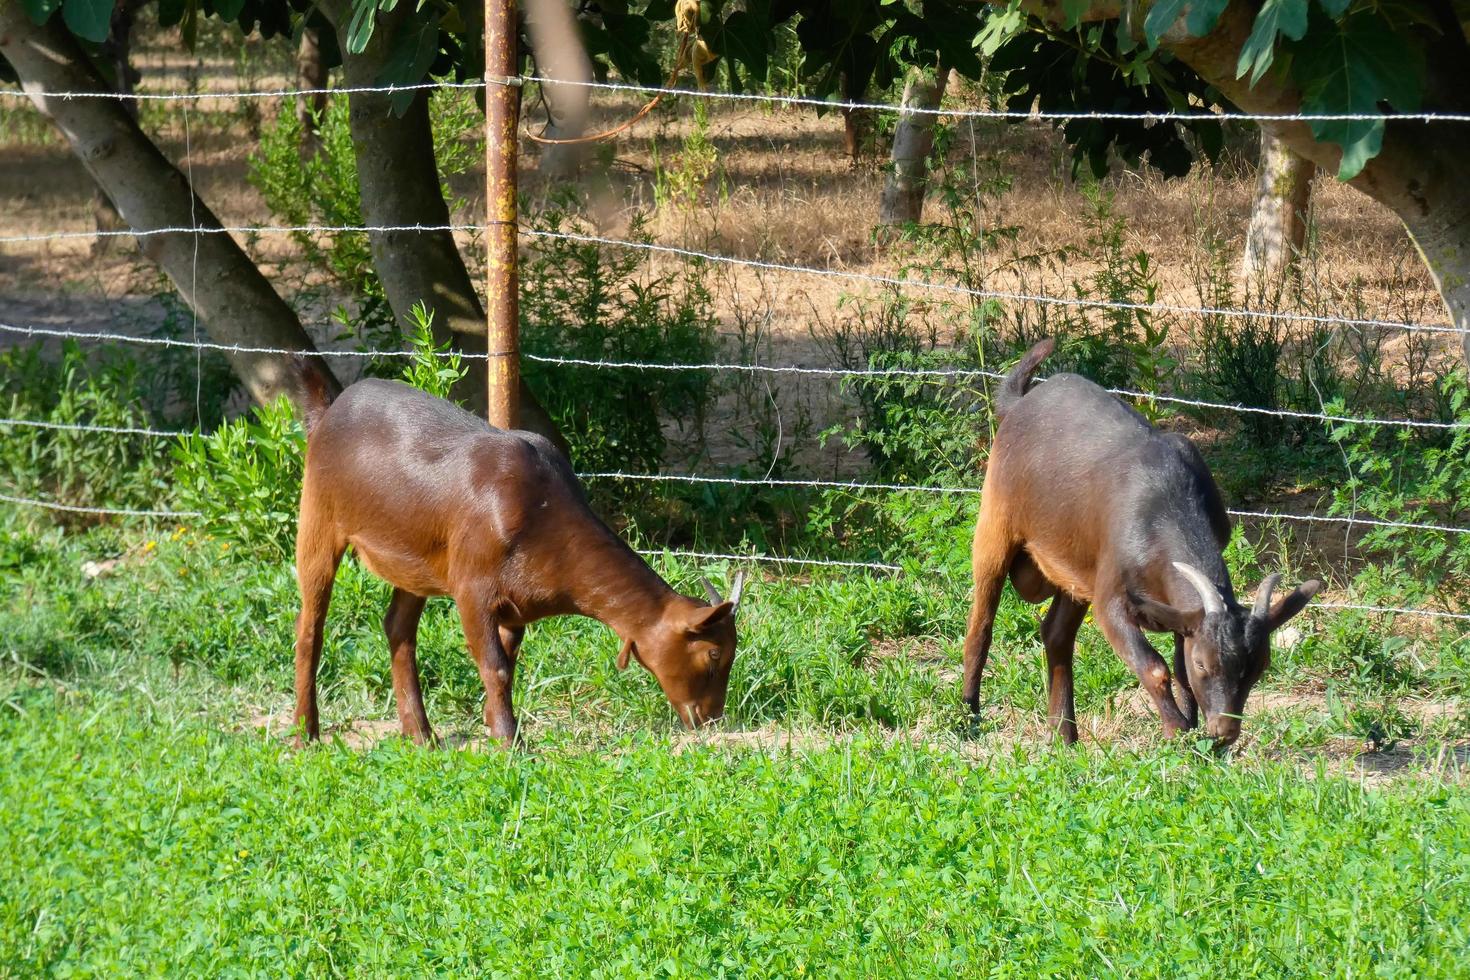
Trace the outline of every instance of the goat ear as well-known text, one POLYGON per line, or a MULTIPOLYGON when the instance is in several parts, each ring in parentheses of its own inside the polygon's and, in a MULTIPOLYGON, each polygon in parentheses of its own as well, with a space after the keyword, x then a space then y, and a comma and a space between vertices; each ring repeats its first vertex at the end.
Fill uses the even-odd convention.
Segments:
POLYGON ((1301 611, 1322 587, 1322 581, 1313 579, 1302 584, 1272 606, 1266 620, 1268 631, 1274 631, 1301 611))
POLYGON ((623 641, 616 663, 619 670, 625 670, 629 667, 630 657, 635 653, 635 645, 633 640, 630 638, 623 641))
POLYGON ((1141 629, 1158 632, 1171 632, 1184 636, 1191 636, 1197 631, 1204 617, 1203 609, 1184 613, 1166 604, 1157 602, 1146 597, 1137 596, 1130 593, 1128 597, 1129 610, 1135 622, 1141 629))
POLYGON ((691 634, 697 634, 705 632, 723 620, 733 616, 734 610, 734 604, 729 601, 723 601, 716 605, 695 610, 686 625, 686 631, 691 634))

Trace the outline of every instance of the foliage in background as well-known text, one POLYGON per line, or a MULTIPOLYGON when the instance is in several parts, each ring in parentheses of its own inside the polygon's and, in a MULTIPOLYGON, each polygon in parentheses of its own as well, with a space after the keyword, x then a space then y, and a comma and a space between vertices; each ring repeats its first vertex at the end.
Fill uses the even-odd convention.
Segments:
MULTIPOLYGON (((1332 425, 1332 438, 1341 449, 1350 474, 1333 488, 1332 513, 1397 521, 1470 527, 1470 399, 1464 373, 1451 373, 1440 382, 1449 412, 1444 420, 1458 423, 1462 428, 1436 432, 1400 427, 1342 423, 1332 425)), ((1359 547, 1392 556, 1424 593, 1448 602, 1464 603, 1470 595, 1470 535, 1415 531, 1399 528, 1370 528, 1359 547)), ((1326 405, 1331 414, 1344 414, 1347 408, 1340 399, 1326 405)))
POLYGON ((174 474, 175 496, 182 508, 200 513, 203 525, 213 536, 236 547, 237 557, 273 562, 289 561, 294 554, 296 521, 305 453, 305 434, 288 400, 284 395, 269 405, 254 408, 249 416, 229 421, 209 435, 193 434, 181 438, 174 451, 176 465, 174 474))
MULTIPOLYGON (((600 361, 662 363, 705 363, 714 360, 716 319, 702 266, 693 263, 680 272, 654 273, 642 252, 567 239, 539 238, 523 262, 521 309, 522 347, 528 354, 600 361)), ((523 368, 527 381, 571 444, 573 465, 585 470, 657 471, 665 460, 665 423, 696 440, 702 434, 705 413, 715 392, 715 380, 708 371, 614 370, 526 361, 523 368)), ((534 228, 555 233, 588 233, 572 198, 562 195, 530 219, 534 228)), ((637 218, 626 237, 634 241, 650 241, 637 218)))
MULTIPOLYGON (((314 154, 302 153, 303 128, 291 101, 283 100, 274 120, 264 128, 256 150, 249 157, 248 180, 260 193, 276 223, 292 226, 356 227, 363 224, 354 151, 349 124, 349 99, 342 97, 330 99, 323 119, 319 120, 320 150, 314 154)), ((372 262, 369 238, 365 232, 339 232, 322 235, 295 231, 291 235, 309 266, 328 275, 336 290, 354 298, 356 309, 352 318, 365 344, 397 340, 398 329, 372 262)))
MULTIPOLYGON (((330 98, 324 118, 319 121, 320 147, 317 153, 302 153, 302 127, 292 104, 284 100, 274 120, 263 130, 257 149, 250 155, 248 181, 260 192, 276 221, 289 226, 355 227, 363 224, 347 97, 330 98)), ((397 347, 402 341, 402 327, 396 322, 372 262, 369 236, 364 232, 338 232, 321 235, 295 231, 291 235, 310 267, 328 276, 334 294, 352 296, 354 309, 338 308, 333 318, 367 349, 397 347)), ((452 212, 462 203, 450 193, 447 181, 481 161, 468 139, 484 125, 471 96, 461 90, 436 91, 430 101, 435 157, 441 177, 441 189, 452 212)), ((374 365, 371 373, 393 375, 397 368, 386 362, 374 365)))
POLYGON ((680 152, 666 162, 660 159, 657 141, 652 141, 650 146, 653 170, 653 192, 656 207, 670 206, 679 211, 689 212, 704 206, 706 194, 711 193, 720 202, 728 198, 730 187, 716 147, 710 138, 708 103, 698 100, 694 105, 693 124, 689 133, 682 138, 680 152))
MULTIPOLYGON (((4 492, 82 507, 156 509, 167 494, 167 447, 157 438, 136 434, 106 434, 18 425, 0 426, 0 468, 8 472, 4 492)), ((165 415, 148 411, 154 400, 149 375, 138 361, 110 354, 90 361, 75 341, 65 341, 59 358, 44 356, 41 343, 0 349, 0 406, 7 418, 57 425, 91 425, 149 429, 165 415)), ((73 523, 95 519, 52 512, 56 520, 73 523)))
POLYGON ((451 351, 452 342, 448 340, 436 346, 432 330, 433 314, 421 300, 409 310, 413 329, 409 337, 411 356, 401 378, 406 383, 437 397, 449 399, 451 390, 467 373, 459 353, 451 351))
MULTIPOLYGON (((248 416, 229 421, 209 435, 193 434, 183 437, 175 448, 174 488, 180 507, 201 513, 202 524, 213 537, 233 545, 235 557, 270 562, 289 561, 295 552, 296 526, 306 447, 305 433, 289 401, 283 396, 271 405, 255 408, 248 416)), ((449 388, 464 375, 458 356, 444 357, 448 345, 436 347, 431 330, 432 316, 421 303, 412 308, 414 329, 409 339, 413 355, 402 369, 404 381, 440 397, 447 397, 449 388)))

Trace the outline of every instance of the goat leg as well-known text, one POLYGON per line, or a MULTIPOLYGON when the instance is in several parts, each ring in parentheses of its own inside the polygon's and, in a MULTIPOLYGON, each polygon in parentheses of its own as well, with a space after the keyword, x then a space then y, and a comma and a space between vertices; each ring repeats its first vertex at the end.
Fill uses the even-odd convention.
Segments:
POLYGON ((1058 592, 1051 603, 1041 628, 1048 669, 1048 723, 1058 738, 1066 744, 1074 744, 1078 738, 1075 710, 1073 667, 1076 636, 1088 608, 1088 603, 1073 599, 1064 593, 1058 592))
POLYGON ((301 608, 296 621, 295 656, 295 689, 296 703, 294 718, 297 745, 320 738, 320 728, 316 682, 322 649, 324 628, 335 576, 345 546, 321 540, 319 535, 312 533, 313 525, 305 521, 298 537, 297 558, 298 581, 301 597, 301 608))
POLYGON ((508 749, 514 745, 517 735, 517 723, 512 710, 511 697, 514 666, 502 642, 499 626, 491 612, 495 607, 494 600, 480 595, 455 596, 467 645, 476 665, 485 690, 484 722, 493 737, 508 749))
POLYGON ((1192 729, 1198 726, 1198 712, 1197 701, 1189 684, 1185 658, 1184 637, 1175 633, 1174 679, 1177 684, 1182 711, 1188 729, 1192 729))
POLYGON ((426 601, 424 597, 396 588, 383 624, 389 644, 394 695, 402 734, 418 744, 430 743, 435 740, 423 703, 416 654, 416 640, 419 623, 426 601))
POLYGON ((1169 671, 1164 660, 1152 646, 1143 633, 1127 616, 1123 599, 1113 596, 1109 601, 1095 604, 1097 622, 1115 651, 1138 677, 1151 699, 1161 719, 1166 737, 1174 737, 1179 731, 1190 727, 1185 716, 1180 710, 1173 695, 1169 671))
POLYGON ((982 498, 982 507, 972 544, 972 566, 974 593, 963 651, 963 697, 972 714, 978 714, 980 679, 987 661, 992 638, 994 619, 1015 549, 1000 530, 1002 523, 986 506, 987 500, 982 498))

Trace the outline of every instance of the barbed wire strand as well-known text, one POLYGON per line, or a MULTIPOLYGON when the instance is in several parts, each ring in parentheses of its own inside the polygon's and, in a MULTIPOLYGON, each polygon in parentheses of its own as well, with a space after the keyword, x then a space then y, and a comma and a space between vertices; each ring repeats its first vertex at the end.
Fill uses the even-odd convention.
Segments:
POLYGON ((1163 303, 1139 303, 994 290, 981 290, 955 284, 750 259, 655 243, 540 229, 525 229, 522 233, 531 237, 629 248, 763 270, 868 282, 905 288, 916 288, 984 299, 1005 300, 1066 307, 1205 316, 1219 316, 1299 322, 1331 326, 1367 327, 1465 335, 1470 333, 1470 328, 1409 323, 1405 322, 1224 307, 1196 307, 1163 303))
MULTIPOLYGON (((661 556, 707 560, 749 561, 819 567, 855 568, 893 572, 903 571, 901 566, 883 563, 856 562, 760 555, 641 549, 637 553, 646 557, 661 556)), ((103 516, 128 516, 167 519, 204 517, 200 512, 75 506, 45 500, 0 494, 0 501, 23 506, 31 506, 56 511, 103 516)), ((1319 602, 1308 608, 1331 609, 1459 620, 1470 620, 1470 614, 1420 608, 1390 607, 1351 603, 1319 602)))
POLYGON ((471 232, 483 231, 484 225, 471 224, 352 225, 308 225, 295 225, 169 226, 151 229, 87 230, 35 233, 0 236, 0 244, 21 243, 39 243, 59 240, 132 237, 141 238, 174 234, 218 234, 245 235, 323 233, 471 232))
MULTIPOLYGON (((690 474, 642 474, 611 471, 578 473, 580 479, 612 479, 657 482, 678 482, 696 484, 793 487, 855 491, 917 492, 941 495, 980 495, 981 489, 851 481, 807 480, 772 478, 714 477, 690 474)), ((1304 522, 1355 525, 1461 534, 1470 534, 1470 527, 1339 516, 1328 516, 1229 509, 1230 516, 1304 522)))
POLYGON ((175 438, 195 435, 196 431, 186 430, 163 430, 139 427, 100 425, 85 423, 60 423, 38 420, 15 418, 0 418, 0 426, 32 427, 48 430, 87 432, 160 438, 175 438))
POLYGON ((319 88, 291 88, 150 93, 142 92, 121 93, 107 90, 73 91, 61 91, 38 89, 0 89, 0 95, 25 99, 133 99, 143 101, 201 101, 235 99, 289 98, 319 95, 339 95, 411 92, 429 90, 477 90, 486 87, 483 79, 460 82, 437 80, 412 84, 375 86, 350 86, 319 88))
MULTIPOLYGON (((813 368, 713 362, 705 363, 664 363, 585 359, 538 355, 522 352, 522 358, 542 363, 596 368, 677 371, 696 370, 791 373, 861 377, 932 377, 941 378, 982 377, 1001 380, 1005 375, 998 372, 958 369, 857 369, 813 368)), ((1470 423, 1407 419, 1385 419, 1264 408, 1137 391, 1123 388, 1107 388, 1109 392, 1117 395, 1221 411, 1357 425, 1375 425, 1446 430, 1470 429, 1470 423)), ((289 355, 300 353, 297 349, 232 345, 94 331, 75 331, 0 323, 0 331, 33 337, 39 336, 78 340, 95 340, 192 349, 198 348, 228 352, 289 355)), ((408 350, 370 350, 364 351, 320 349, 315 352, 324 357, 416 357, 420 352, 408 350)), ((466 352, 434 352, 436 356, 476 360, 486 359, 486 355, 466 352)))
MULTIPOLYGON (((597 479, 718 485, 785 487, 826 490, 842 490, 860 493, 878 491, 970 496, 979 495, 979 488, 811 479, 717 477, 696 474, 650 473, 631 473, 619 471, 577 473, 581 480, 597 479)), ((1470 535, 1470 527, 1340 516, 1327 516, 1266 511, 1232 510, 1226 512, 1232 516, 1300 522, 1352 525, 1470 535)), ((155 438, 182 438, 201 434, 196 430, 166 430, 138 427, 54 422, 17 418, 0 418, 0 427, 29 427, 47 430, 135 436, 155 438)))
POLYGON ((1316 121, 1321 122, 1397 121, 1470 123, 1470 114, 1441 113, 1255 113, 1172 110, 1157 111, 1013 110, 922 108, 896 104, 863 102, 843 102, 796 95, 778 95, 646 86, 623 82, 600 82, 593 80, 561 80, 538 76, 523 76, 523 82, 571 86, 607 91, 706 99, 710 101, 757 102, 787 106, 802 106, 841 111, 868 111, 951 117, 956 119, 1031 120, 1051 122, 1077 120, 1095 121, 1268 122, 1316 121))
MULTIPOLYGON (((496 80, 500 84, 549 84, 652 96, 694 98, 710 101, 756 102, 788 107, 800 106, 839 111, 866 111, 972 119, 1056 121, 1225 122, 1347 122, 1406 121, 1426 123, 1470 123, 1470 114, 1444 113, 1271 113, 1216 112, 1208 109, 1147 111, 1041 110, 1010 110, 913 107, 890 103, 838 101, 786 93, 740 93, 576 79, 559 79, 528 75, 496 80)), ((399 85, 174 92, 59 91, 39 89, 0 89, 0 97, 27 99, 134 99, 142 101, 184 102, 410 92, 429 90, 480 90, 487 85, 482 79, 459 81, 438 80, 399 85)))
POLYGON ((129 516, 163 518, 196 518, 204 516, 201 512, 191 511, 151 510, 77 506, 64 504, 59 502, 16 496, 0 493, 0 501, 21 505, 71 513, 111 516, 129 516))
MULTIPOLYGON (((1198 316, 1217 316, 1308 323, 1324 326, 1377 328, 1429 333, 1470 334, 1470 328, 1377 319, 1297 313, 1233 307, 1210 307, 1160 303, 1141 303, 994 290, 980 290, 954 284, 744 258, 654 243, 593 235, 524 228, 520 233, 528 237, 628 248, 762 270, 832 278, 949 293, 971 297, 1067 307, 1198 316)), ((152 229, 66 231, 0 236, 0 244, 38 243, 73 239, 141 237, 175 234, 233 234, 246 235, 279 234, 482 232, 485 226, 476 224, 407 225, 254 225, 207 227, 174 226, 152 229)))

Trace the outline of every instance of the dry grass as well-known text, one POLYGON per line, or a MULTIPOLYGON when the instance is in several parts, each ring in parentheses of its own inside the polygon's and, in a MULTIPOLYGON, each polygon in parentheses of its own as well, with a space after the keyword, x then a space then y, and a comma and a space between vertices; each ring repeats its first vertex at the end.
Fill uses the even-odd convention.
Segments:
MULTIPOLYGON (((904 248, 875 244, 871 236, 883 174, 875 160, 855 166, 841 153, 841 118, 810 111, 715 103, 709 128, 727 194, 708 193, 698 208, 654 207, 654 170, 677 162, 692 123, 691 105, 670 104, 615 143, 612 164, 588 182, 599 187, 599 231, 620 236, 635 212, 654 212, 650 228, 657 241, 737 256, 865 274, 895 274, 912 257, 904 248)), ((1329 178, 1319 181, 1316 196, 1316 238, 1308 274, 1323 305, 1350 301, 1343 314, 1436 321, 1445 316, 1399 222, 1386 209, 1329 178)), ((1230 252, 1241 251, 1253 186, 1250 175, 1227 166, 1168 181, 1151 170, 1118 170, 1105 182, 1128 226, 1128 248, 1148 252, 1160 268, 1161 301, 1196 304, 1201 238, 1206 229, 1225 229, 1230 252)), ((1013 178, 1011 189, 993 201, 988 222, 1020 227, 1019 250, 1043 253, 1083 245, 1084 194, 1066 178, 1065 149, 1055 131, 1037 124, 1017 125, 957 122, 952 166, 984 169, 988 160, 1013 178)), ((8 318, 101 325, 112 305, 155 292, 159 277, 124 240, 96 255, 89 240, 0 246, 0 312, 8 318)), ((191 172, 202 197, 227 225, 270 223, 270 215, 246 179, 246 160, 261 126, 280 106, 275 99, 250 104, 225 99, 194 104, 145 105, 145 123, 167 156, 191 172)), ((10 141, 0 167, 0 232, 9 234, 91 229, 94 205, 89 177, 58 139, 34 140, 44 127, 14 124, 27 105, 7 105, 5 115, 28 139, 10 141)), ((186 59, 163 37, 140 51, 144 92, 287 86, 285 45, 255 41, 236 66, 218 59, 186 59)), ((770 276, 730 269, 718 299, 728 320, 737 293, 761 296, 772 312, 771 334, 798 344, 806 341, 814 318, 835 316, 837 301, 853 284, 812 276, 770 276)), ((282 236, 265 236, 247 246, 286 293, 305 284, 290 242, 282 236)), ((1024 284, 1001 272, 989 281, 994 288, 1038 287, 1061 294, 1096 271, 1095 265, 1073 259, 1042 281, 1024 284)), ((473 171, 455 178, 454 191, 466 200, 465 221, 481 214, 483 174, 473 171)), ((633 111, 634 98, 598 94, 595 123, 618 121, 633 111)), ((523 189, 535 200, 550 190, 535 171, 535 145, 525 142, 523 189)))
MULTIPOLYGON (((1287 761, 1309 777, 1321 772, 1352 775, 1369 782, 1401 779, 1470 780, 1470 743, 1434 737, 1435 724, 1458 717, 1466 708, 1457 701, 1402 701, 1398 706, 1427 734, 1403 739, 1383 748, 1349 736, 1334 735, 1308 746, 1283 746, 1274 736, 1294 725, 1318 723, 1324 716, 1322 692, 1257 691, 1247 708, 1243 737, 1231 754, 1246 764, 1268 761, 1287 761)), ((957 740, 953 733, 926 729, 922 726, 889 732, 887 739, 954 750, 976 763, 1025 749, 1046 751, 1053 735, 1043 716, 1008 705, 991 709, 981 736, 957 740)), ((872 737, 871 729, 855 733, 769 723, 751 728, 716 727, 697 731, 679 731, 669 736, 673 752, 705 747, 781 755, 811 753, 851 739, 872 737)), ((1104 751, 1140 752, 1162 741, 1157 720, 1142 689, 1129 688, 1100 712, 1078 716, 1081 741, 1104 751)), ((400 736, 396 718, 355 718, 324 726, 323 739, 361 751, 400 736)), ((559 717, 553 723, 541 718, 527 730, 533 752, 536 727, 571 736, 573 744, 613 751, 624 729, 614 724, 574 723, 559 717)), ((237 727, 283 740, 292 738, 292 710, 283 706, 275 710, 255 709, 237 727)), ((495 748, 481 727, 477 726, 440 732, 444 749, 492 752, 495 748)))

